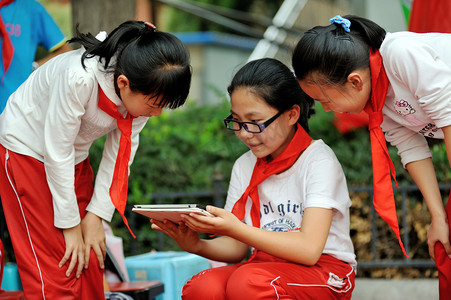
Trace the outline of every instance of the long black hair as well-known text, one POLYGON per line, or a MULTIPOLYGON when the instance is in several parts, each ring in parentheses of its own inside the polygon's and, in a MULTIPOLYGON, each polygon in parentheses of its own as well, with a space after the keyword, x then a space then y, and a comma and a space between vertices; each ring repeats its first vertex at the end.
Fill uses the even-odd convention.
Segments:
POLYGON ((138 21, 126 21, 112 31, 104 41, 99 41, 90 33, 84 34, 79 32, 77 27, 75 37, 68 42, 78 42, 86 49, 81 58, 81 63, 85 68, 85 60, 95 57, 99 57, 107 72, 114 72, 115 82, 119 75, 124 74, 130 81, 130 90, 154 97, 162 96, 159 105, 174 109, 184 104, 188 95, 191 82, 191 70, 189 52, 181 41, 175 36, 169 33, 157 31, 150 23, 138 21))
POLYGON ((346 32, 342 25, 334 23, 328 26, 317 26, 305 32, 295 48, 292 57, 292 65, 298 80, 302 80, 315 73, 326 81, 332 83, 344 83, 351 72, 359 69, 369 67, 369 53, 370 49, 379 49, 386 35, 386 31, 378 25, 372 21, 361 17, 351 15, 342 16, 351 22, 350 28, 350 32, 346 32))
POLYGON ((279 111, 287 111, 295 105, 300 106, 300 114, 298 122, 307 132, 309 131, 308 124, 308 120, 313 111, 312 107, 314 102, 312 98, 305 94, 300 87, 298 82, 288 67, 278 60, 269 58, 264 58, 248 62, 238 71, 233 78, 228 90, 230 96, 236 88, 243 87, 248 89, 253 93, 264 100, 269 105, 275 108, 279 111))

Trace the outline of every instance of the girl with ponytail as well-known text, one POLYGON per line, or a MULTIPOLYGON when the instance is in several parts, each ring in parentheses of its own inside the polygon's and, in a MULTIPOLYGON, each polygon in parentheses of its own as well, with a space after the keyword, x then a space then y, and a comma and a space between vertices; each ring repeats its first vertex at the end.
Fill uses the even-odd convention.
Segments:
POLYGON ((376 209, 381 216, 393 229, 406 256, 404 248, 400 239, 391 178, 395 179, 395 170, 387 150, 386 141, 397 147, 402 163, 418 186, 424 198, 431 215, 431 225, 428 232, 429 255, 434 259, 439 271, 439 287, 440 299, 449 299, 451 292, 451 251, 450 236, 451 200, 444 206, 435 174, 430 152, 426 138, 444 139, 448 157, 451 158, 451 51, 451 34, 435 33, 420 34, 412 32, 386 33, 384 29, 370 20, 355 16, 336 16, 330 20, 330 26, 317 26, 306 32, 297 44, 292 57, 292 64, 301 87, 307 94, 321 103, 324 109, 342 113, 359 113, 364 111, 368 113, 372 152, 374 191, 373 201, 376 209))
POLYGON ((191 70, 188 51, 180 40, 171 34, 157 31, 153 24, 129 20, 114 30, 102 41, 92 35, 78 32, 69 42, 79 42, 82 47, 54 58, 32 73, 28 80, 12 94, 4 111, 0 116, 0 193, 8 229, 11 237, 26 299, 104 299, 103 282, 103 272, 106 249, 102 220, 110 221, 116 208, 123 217, 127 198, 129 168, 138 147, 139 134, 149 117, 159 116, 165 107, 174 109, 183 105, 189 92, 191 77, 191 70), (102 158, 95 181, 88 157, 89 149, 93 142, 107 134, 102 158))

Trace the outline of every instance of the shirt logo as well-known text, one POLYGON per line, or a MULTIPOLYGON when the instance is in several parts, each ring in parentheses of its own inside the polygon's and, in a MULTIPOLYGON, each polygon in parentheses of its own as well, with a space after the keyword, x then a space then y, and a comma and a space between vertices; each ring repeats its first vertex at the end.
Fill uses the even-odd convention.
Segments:
POLYGON ((8 23, 4 25, 9 35, 12 36, 17 37, 21 35, 21 25, 19 24, 15 25, 10 23, 8 23))
POLYGON ((416 125, 419 125, 424 124, 421 121, 417 120, 415 116, 416 111, 406 100, 400 99, 402 100, 396 101, 394 103, 394 108, 397 113, 409 122, 416 125))

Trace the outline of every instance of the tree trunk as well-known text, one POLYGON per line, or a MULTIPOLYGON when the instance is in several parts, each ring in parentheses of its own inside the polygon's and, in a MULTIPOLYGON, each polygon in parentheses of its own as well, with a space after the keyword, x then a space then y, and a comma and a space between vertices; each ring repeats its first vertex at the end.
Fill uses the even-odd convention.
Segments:
POLYGON ((78 28, 81 33, 89 33, 95 35, 100 31, 105 31, 109 33, 115 28, 125 21, 135 19, 135 8, 136 4, 135 0, 71 0, 72 10, 72 16, 74 29, 79 23, 78 28))

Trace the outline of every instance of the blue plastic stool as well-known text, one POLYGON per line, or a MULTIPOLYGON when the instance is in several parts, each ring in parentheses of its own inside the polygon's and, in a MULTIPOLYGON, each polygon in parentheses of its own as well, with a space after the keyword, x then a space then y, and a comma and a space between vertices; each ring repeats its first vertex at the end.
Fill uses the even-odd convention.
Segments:
POLYGON ((176 252, 158 252, 139 255, 125 258, 125 262, 129 276, 131 281, 150 280, 156 280, 161 281, 164 285, 164 293, 156 297, 157 300, 172 300, 181 298, 181 292, 184 285, 194 275, 206 269, 210 268, 210 264, 208 260, 202 257, 182 251, 176 252))
POLYGON ((22 290, 22 286, 17 266, 15 263, 6 263, 4 267, 3 276, 3 278, 1 282, 1 289, 8 291, 17 291, 22 290))

